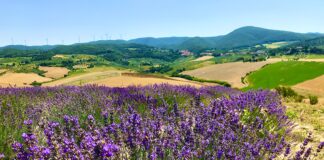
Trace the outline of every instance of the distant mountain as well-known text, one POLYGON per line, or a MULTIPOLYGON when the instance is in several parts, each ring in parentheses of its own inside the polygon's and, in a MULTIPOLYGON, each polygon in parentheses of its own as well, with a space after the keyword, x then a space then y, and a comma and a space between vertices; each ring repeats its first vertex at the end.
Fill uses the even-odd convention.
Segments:
MULTIPOLYGON (((71 46, 83 44, 99 45, 112 45, 133 44, 137 44, 160 48, 175 49, 187 49, 198 52, 203 50, 215 48, 218 49, 230 49, 240 47, 244 47, 255 46, 253 45, 268 43, 284 41, 299 41, 304 42, 308 40, 324 36, 324 34, 316 33, 299 33, 284 31, 277 30, 273 30, 250 26, 246 26, 235 30, 226 35, 211 37, 174 37, 154 38, 150 37, 133 39, 128 41, 124 40, 103 40, 84 43, 79 43, 71 45, 65 45, 67 46, 71 46)), ((47 46, 33 46, 13 45, 0 48, 0 50, 6 48, 21 50, 48 50, 63 47, 59 45, 47 46)))
POLYGON ((291 32, 275 30, 263 29, 265 28, 252 27, 248 26, 250 27, 244 27, 237 29, 221 38, 218 42, 216 42, 214 47, 217 48, 230 48, 239 47, 250 46, 258 44, 262 44, 266 43, 282 41, 297 41, 314 38, 320 35, 308 34, 304 34, 291 32))
POLYGON ((88 54, 95 55, 104 54, 108 52, 114 51, 118 51, 118 54, 127 53, 129 50, 129 48, 144 48, 148 50, 152 48, 152 47, 144 45, 138 44, 127 43, 126 41, 122 43, 116 43, 116 41, 95 41, 97 42, 82 43, 70 45, 61 45, 56 47, 51 50, 50 51, 57 54, 88 54))
MULTIPOLYGON (((199 51, 210 48, 215 48, 213 47, 214 45, 214 40, 211 39, 213 38, 192 37, 194 38, 191 38, 183 42, 183 43, 176 47, 178 49, 186 49, 197 52, 198 51, 199 51)), ((218 40, 216 39, 215 39, 216 41, 218 40)))
POLYGON ((319 33, 299 33, 284 31, 267 29, 256 27, 250 26, 246 26, 248 27, 243 27, 235 30, 228 34, 223 36, 209 37, 181 37, 159 38, 143 38, 130 40, 130 42, 148 45, 156 47, 178 49, 206 49, 210 48, 225 49, 240 47, 255 46, 253 45, 273 42, 286 41, 301 41, 314 38, 319 37, 324 35, 319 33))
POLYGON ((172 49, 177 48, 186 41, 192 38, 188 37, 172 37, 160 38, 144 37, 146 38, 141 38, 129 40, 129 42, 133 43, 149 45, 150 46, 162 48, 170 48, 172 49))

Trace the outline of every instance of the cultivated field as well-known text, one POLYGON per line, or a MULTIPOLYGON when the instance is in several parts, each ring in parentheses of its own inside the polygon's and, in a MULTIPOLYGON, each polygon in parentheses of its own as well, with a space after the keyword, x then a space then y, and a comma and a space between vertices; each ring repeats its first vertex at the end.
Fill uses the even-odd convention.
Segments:
POLYGON ((50 86, 67 85, 83 85, 88 83, 91 82, 106 78, 111 77, 120 76, 122 72, 123 71, 115 70, 109 70, 107 71, 97 71, 81 74, 79 74, 61 79, 47 83, 43 84, 43 86, 50 86))
POLYGON ((45 77, 56 79, 61 78, 68 74, 69 70, 67 68, 61 67, 50 67, 40 66, 39 69, 46 72, 44 75, 45 75, 45 77))
POLYGON ((216 64, 189 71, 186 71, 181 74, 183 74, 190 75, 199 78, 211 80, 216 80, 225 81, 229 83, 234 87, 236 87, 240 88, 245 86, 246 85, 241 82, 241 77, 245 77, 247 73, 258 70, 259 69, 265 65, 277 62, 282 60, 279 58, 275 58, 271 59, 266 60, 268 61, 256 62, 251 63, 249 62, 236 62, 220 64, 216 64))
POLYGON ((201 61, 208 60, 214 58, 213 56, 204 56, 200 57, 192 61, 201 61))
POLYGON ((84 69, 88 68, 88 65, 84 64, 80 65, 82 64, 78 65, 74 65, 73 68, 76 69, 84 69))
POLYGON ((0 87, 4 87, 13 86, 21 87, 30 86, 31 83, 35 81, 38 82, 45 82, 53 80, 50 78, 40 76, 34 73, 16 73, 8 72, 0 76, 0 87))
POLYGON ((67 56, 66 55, 56 54, 58 55, 54 55, 53 58, 67 58, 67 56))
POLYGON ((189 85, 198 87, 208 85, 203 83, 194 82, 182 79, 168 78, 152 76, 147 76, 135 74, 127 70, 107 69, 108 70, 101 69, 103 70, 90 70, 85 73, 83 73, 64 78, 43 84, 42 86, 47 86, 70 85, 79 85, 94 84, 107 86, 112 87, 124 87, 132 85, 141 86, 147 85, 160 84, 165 83, 173 85, 189 85))
POLYGON ((114 87, 118 87, 137 86, 142 86, 158 84, 162 84, 179 85, 188 85, 198 87, 205 86, 201 83, 189 81, 182 79, 178 78, 178 79, 165 78, 155 77, 149 77, 125 75, 120 75, 122 76, 111 77, 95 81, 87 83, 90 84, 94 84, 107 86, 114 87))
POLYGON ((293 89, 299 92, 299 93, 310 94, 317 95, 323 97, 324 97, 324 75, 317 77, 317 78, 305 81, 294 86, 293 85, 293 89))
POLYGON ((284 62, 280 62, 273 64, 267 66, 255 72, 254 72, 247 77, 248 83, 249 81, 249 87, 247 88, 252 88, 256 89, 261 88, 274 88, 280 85, 291 86, 295 85, 302 82, 318 77, 324 74, 324 63, 318 62, 312 62, 290 61, 286 61, 284 62))
POLYGON ((289 42, 274 42, 276 43, 264 44, 265 47, 269 49, 273 49, 280 48, 281 47, 289 44, 289 42))

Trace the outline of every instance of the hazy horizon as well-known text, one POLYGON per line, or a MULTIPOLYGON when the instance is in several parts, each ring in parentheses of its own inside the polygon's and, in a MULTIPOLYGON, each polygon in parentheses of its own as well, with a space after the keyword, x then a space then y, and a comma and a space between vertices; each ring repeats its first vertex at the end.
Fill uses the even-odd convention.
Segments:
POLYGON ((110 1, 96 0, 91 2, 84 0, 75 1, 77 0, 66 1, 60 0, 48 2, 38 0, 32 1, 5 0, 0 3, 2 7, 0 11, 0 24, 2 28, 0 31, 0 46, 21 44, 22 45, 46 45, 48 40, 48 45, 59 44, 71 44, 81 42, 85 42, 97 40, 116 39, 131 39, 145 37, 181 37, 185 36, 192 37, 198 36, 203 37, 217 36, 226 34, 235 29, 245 26, 253 26, 271 29, 281 30, 304 33, 313 32, 317 32, 324 33, 323 23, 324 15, 324 11, 321 9, 324 5, 324 1, 314 0, 299 2, 291 0, 281 1, 277 0, 260 2, 256 0, 238 1, 231 0, 227 1, 223 0, 218 1, 206 0, 200 1, 186 0, 160 0, 156 1, 144 0, 135 1, 129 0, 116 0, 110 1))

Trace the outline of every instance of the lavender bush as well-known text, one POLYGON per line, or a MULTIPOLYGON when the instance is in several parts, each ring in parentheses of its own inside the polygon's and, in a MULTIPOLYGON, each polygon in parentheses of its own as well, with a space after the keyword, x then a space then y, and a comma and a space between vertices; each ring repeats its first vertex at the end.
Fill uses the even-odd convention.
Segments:
POLYGON ((254 91, 243 93, 226 87, 207 87, 198 89, 189 87, 162 85, 142 87, 112 88, 94 86, 74 87, 0 89, 1 105, 1 114, 8 117, 1 120, 1 146, 5 146, 0 152, 5 152, 10 158, 23 159, 272 159, 280 157, 293 158, 309 158, 323 147, 322 142, 315 151, 306 147, 310 137, 306 138, 304 146, 296 153, 291 154, 290 145, 286 140, 292 126, 285 113, 285 108, 281 103, 279 97, 276 93, 268 91, 254 91))

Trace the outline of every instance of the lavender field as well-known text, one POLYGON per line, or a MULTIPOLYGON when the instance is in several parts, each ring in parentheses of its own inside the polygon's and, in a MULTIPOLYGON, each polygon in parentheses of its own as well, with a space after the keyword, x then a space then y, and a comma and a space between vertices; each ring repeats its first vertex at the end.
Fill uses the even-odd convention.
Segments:
POLYGON ((43 88, 39 87, 27 88, 0 88, 0 158, 15 159, 272 159, 276 158, 283 159, 301 159, 314 158, 323 147, 323 143, 311 148, 307 146, 311 138, 307 136, 299 151, 291 151, 291 145, 287 139, 293 126, 289 119, 277 93, 269 91, 256 91, 244 92, 224 87, 204 87, 199 89, 187 86, 154 85, 143 87, 112 88, 96 86, 71 87, 61 87, 43 88))

